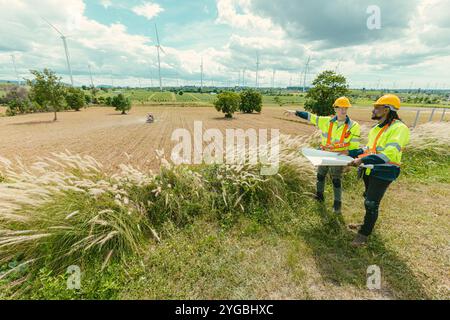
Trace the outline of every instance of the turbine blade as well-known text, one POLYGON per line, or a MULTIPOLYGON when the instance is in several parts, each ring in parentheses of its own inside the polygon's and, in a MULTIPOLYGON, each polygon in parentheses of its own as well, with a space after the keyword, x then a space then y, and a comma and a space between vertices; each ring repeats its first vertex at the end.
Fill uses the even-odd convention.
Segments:
POLYGON ((53 25, 46 19, 44 18, 42 18, 45 22, 60 34, 60 35, 64 37, 64 35, 53 25))
POLYGON ((158 31, 156 23, 155 24, 155 29, 157 41, 158 46, 160 46, 160 42, 159 38, 158 31))
POLYGON ((160 47, 159 45, 159 49, 161 50, 161 53, 162 51, 165 55, 166 53, 161 45, 160 47))

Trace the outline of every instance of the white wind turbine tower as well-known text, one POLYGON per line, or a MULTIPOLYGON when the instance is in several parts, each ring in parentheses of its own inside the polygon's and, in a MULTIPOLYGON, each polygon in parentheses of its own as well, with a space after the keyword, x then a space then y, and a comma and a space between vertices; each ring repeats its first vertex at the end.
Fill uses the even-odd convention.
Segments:
POLYGON ((334 71, 336 72, 334 73, 338 73, 339 68, 343 60, 343 58, 341 58, 338 62, 336 66, 334 71))
POLYGON ((260 64, 259 59, 259 55, 257 52, 256 67, 256 88, 258 88, 259 84, 259 68, 260 64))
POLYGON ((203 75, 204 69, 203 60, 203 56, 201 59, 201 63, 200 67, 201 71, 201 91, 203 91, 203 75))
POLYGON ((72 71, 70 61, 67 43, 66 38, 66 36, 59 31, 55 26, 53 26, 50 22, 43 18, 43 20, 47 22, 53 29, 59 33, 63 42, 64 47, 65 51, 66 59, 70 77, 72 87, 73 86, 74 86, 72 71))
POLYGON ((161 46, 160 43, 158 31, 156 24, 155 25, 155 29, 157 41, 157 45, 156 46, 157 50, 158 66, 159 77, 160 91, 163 91, 161 73, 161 67, 160 52, 166 53, 165 52, 161 46))
POLYGON ((277 70, 273 69, 272 80, 272 89, 276 88, 275 87, 275 77, 276 71, 277 70))
POLYGON ((95 88, 94 84, 93 79, 92 73, 91 66, 89 63, 88 66, 90 77, 91 84, 92 88, 95 88))
POLYGON ((21 80, 20 80, 18 72, 16 67, 15 56, 16 55, 12 54, 11 57, 15 73, 18 83, 19 86, 21 86, 21 80))
POLYGON ((310 61, 310 56, 309 56, 305 66, 304 75, 303 90, 303 92, 305 92, 306 84, 306 78, 307 74, 310 61))

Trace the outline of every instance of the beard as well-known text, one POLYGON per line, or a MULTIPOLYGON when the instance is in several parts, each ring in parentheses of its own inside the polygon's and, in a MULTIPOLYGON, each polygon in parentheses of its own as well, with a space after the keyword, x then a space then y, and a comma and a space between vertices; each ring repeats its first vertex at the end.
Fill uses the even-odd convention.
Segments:
POLYGON ((382 116, 376 115, 377 114, 372 114, 372 115, 371 119, 374 120, 378 120, 382 119, 382 116))

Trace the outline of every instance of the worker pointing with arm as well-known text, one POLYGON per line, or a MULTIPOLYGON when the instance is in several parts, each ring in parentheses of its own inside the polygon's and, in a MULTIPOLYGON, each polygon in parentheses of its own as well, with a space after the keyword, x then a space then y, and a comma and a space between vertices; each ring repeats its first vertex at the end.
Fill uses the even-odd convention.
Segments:
MULTIPOLYGON (((321 149, 326 151, 337 152, 346 152, 359 149, 360 137, 360 125, 355 121, 350 119, 347 114, 348 110, 351 106, 349 99, 345 97, 340 97, 335 101, 333 105, 336 114, 334 117, 326 116, 320 116, 310 113, 302 111, 295 111, 295 115, 309 121, 320 129, 321 133, 321 149)), ((332 179, 334 195, 334 201, 333 208, 335 213, 340 213, 342 204, 342 175, 344 167, 340 166, 319 166, 317 176, 317 184, 316 199, 322 203, 324 200, 324 193, 326 177, 329 171, 332 179)), ((287 111, 293 114, 294 111, 287 111)))
POLYGON ((363 149, 349 150, 348 155, 356 159, 349 165, 355 166, 366 165, 373 165, 373 169, 360 169, 363 176, 365 187, 365 209, 366 211, 363 224, 360 228, 356 237, 351 246, 358 247, 365 245, 369 236, 372 232, 378 217, 379 207, 381 201, 388 187, 400 175, 400 168, 403 149, 409 142, 410 134, 409 128, 400 120, 397 113, 400 108, 400 99, 395 95, 389 94, 382 97, 374 104, 374 108, 372 114, 372 119, 378 121, 378 124, 373 127, 369 133, 367 146, 363 149))

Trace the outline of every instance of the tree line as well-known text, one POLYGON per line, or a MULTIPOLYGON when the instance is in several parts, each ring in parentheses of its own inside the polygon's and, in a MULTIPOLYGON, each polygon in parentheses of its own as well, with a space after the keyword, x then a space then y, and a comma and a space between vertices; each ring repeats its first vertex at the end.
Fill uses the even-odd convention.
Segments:
POLYGON ((61 82, 62 78, 57 76, 51 69, 44 69, 43 71, 33 70, 29 71, 35 78, 26 80, 27 86, 13 86, 9 88, 5 96, 1 99, 0 103, 6 104, 7 108, 6 113, 7 116, 13 116, 21 114, 45 112, 54 112, 54 121, 57 121, 57 113, 61 111, 68 110, 78 111, 90 104, 105 104, 115 107, 117 111, 121 111, 124 114, 131 109, 131 100, 122 94, 105 98, 101 97, 97 98, 96 94, 98 90, 92 87, 92 95, 86 94, 82 88, 68 86, 61 82))

